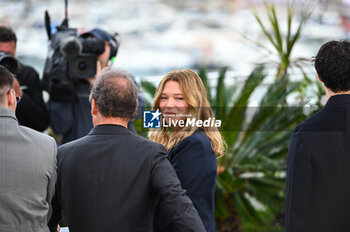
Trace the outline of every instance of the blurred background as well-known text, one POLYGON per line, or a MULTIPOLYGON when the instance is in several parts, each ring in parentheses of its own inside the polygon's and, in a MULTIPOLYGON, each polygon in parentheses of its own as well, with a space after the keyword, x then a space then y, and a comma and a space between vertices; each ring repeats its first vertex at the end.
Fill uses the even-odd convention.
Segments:
MULTIPOLYGON (((112 33, 119 33, 121 40, 119 51, 114 66, 125 69, 133 74, 140 84, 148 107, 151 106, 156 86, 161 78, 168 72, 174 69, 189 68, 196 70, 203 80, 216 118, 222 120, 221 132, 227 144, 227 149, 224 156, 218 160, 218 173, 216 195, 216 220, 218 232, 265 232, 284 231, 284 209, 286 162, 291 131, 297 124, 319 110, 326 101, 322 87, 317 80, 312 61, 321 45, 330 40, 348 40, 350 35, 350 0, 320 0, 298 1, 278 0, 272 1, 250 0, 94 0, 71 0, 68 4, 69 26, 85 31, 95 27, 100 27, 112 33)), ((55 26, 60 25, 64 17, 64 1, 42 0, 0 0, 1 6, 0 21, 2 25, 11 26, 18 35, 17 56, 19 60, 34 67, 41 76, 47 54, 48 41, 44 24, 44 13, 47 9, 55 26)), ((142 120, 138 120, 134 123, 139 134, 146 136, 147 132, 142 126, 142 120)))
MULTIPOLYGON (((215 71, 219 67, 227 66, 238 76, 243 77, 247 75, 255 63, 266 61, 274 57, 251 41, 260 41, 263 45, 266 41, 252 13, 252 8, 264 14, 264 5, 262 0, 167 0, 69 0, 68 5, 68 11, 71 27, 87 30, 96 27, 100 27, 110 32, 119 32, 121 39, 121 46, 116 60, 115 65, 129 71, 139 78, 162 75, 173 69, 184 68, 197 68, 204 65, 215 71)), ((60 25, 64 17, 64 0, 0 0, 1 6, 0 24, 10 26, 16 31, 18 38, 18 59, 32 65, 41 73, 47 53, 47 47, 48 41, 44 25, 44 12, 48 9, 53 25, 60 25)), ((292 55, 296 57, 301 56, 308 58, 313 57, 321 44, 332 39, 347 39, 349 35, 349 23, 346 19, 346 8, 349 1, 330 1, 320 0, 313 2, 314 10, 304 29, 299 42, 295 47, 292 55)), ((279 18, 281 23, 286 23, 286 13, 283 7, 291 1, 285 0, 275 1, 279 18)), ((296 20, 303 15, 307 1, 298 1, 296 9, 296 20)))

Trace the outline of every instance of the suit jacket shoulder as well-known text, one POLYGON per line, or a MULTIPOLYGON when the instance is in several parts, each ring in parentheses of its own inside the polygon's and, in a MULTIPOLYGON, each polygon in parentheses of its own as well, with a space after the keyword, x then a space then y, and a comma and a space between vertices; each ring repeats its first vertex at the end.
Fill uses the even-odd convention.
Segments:
POLYGON ((347 116, 347 107, 338 106, 336 107, 325 107, 315 114, 311 116, 302 122, 294 129, 293 133, 319 132, 344 132, 347 130, 347 126, 346 122, 348 121, 347 116))
MULTIPOLYGON (((131 150, 142 147, 144 151, 143 153, 137 154, 142 156, 151 154, 155 155, 159 153, 163 155, 167 154, 165 149, 162 145, 149 140, 141 136, 135 134, 129 131, 125 131, 127 132, 122 132, 124 133, 122 137, 117 137, 120 139, 124 140, 124 145, 129 145, 131 150), (138 145, 134 148, 133 145, 138 145)), ((96 138, 89 136, 92 135, 93 128, 90 133, 88 135, 60 146, 58 149, 59 153, 59 158, 57 159, 62 159, 62 154, 71 153, 72 148, 73 149, 83 149, 84 151, 86 145, 91 143, 91 141, 96 140, 96 138)), ((116 141, 108 139, 104 141, 107 143, 115 143, 116 141)), ((105 134, 98 134, 98 136, 102 136, 105 134)))
POLYGON ((41 144, 45 146, 48 142, 49 144, 53 143, 56 143, 54 139, 50 136, 46 134, 42 133, 28 127, 24 126, 20 126, 20 130, 23 135, 31 136, 34 140, 36 140, 40 141, 46 144, 41 144))
POLYGON ((197 145, 201 148, 201 152, 210 153, 211 153, 212 150, 209 138, 207 137, 203 131, 197 131, 192 135, 185 138, 178 143, 175 147, 170 150, 169 155, 171 159, 175 158, 175 156, 179 154, 183 149, 189 149, 193 151, 198 151, 197 149, 193 149, 196 147, 193 145, 197 145))

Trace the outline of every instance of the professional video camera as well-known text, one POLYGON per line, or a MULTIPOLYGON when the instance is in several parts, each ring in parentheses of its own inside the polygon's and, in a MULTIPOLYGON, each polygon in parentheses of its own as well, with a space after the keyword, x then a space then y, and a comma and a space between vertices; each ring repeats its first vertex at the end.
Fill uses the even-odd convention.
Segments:
MULTIPOLYGON (((55 49, 58 49, 57 44, 59 46, 59 50, 61 54, 67 59, 68 63, 68 75, 72 78, 80 78, 85 79, 94 77, 96 71, 96 67, 97 57, 104 52, 104 41, 96 38, 84 38, 77 36, 75 29, 66 29, 68 30, 60 31, 56 32, 56 33, 51 40, 51 45, 55 44, 55 49)), ((55 60, 51 61, 55 63, 55 60)))
MULTIPOLYGON (((65 18, 60 26, 55 27, 51 27, 50 18, 47 10, 45 13, 45 25, 48 37, 50 42, 48 55, 45 64, 42 83, 44 89, 48 91, 52 100, 61 101, 72 101, 74 97, 75 89, 74 85, 82 79, 92 78, 95 76, 96 72, 97 57, 104 52, 105 44, 105 40, 103 36, 101 38, 91 33, 86 33, 82 35, 79 35, 76 29, 68 27, 68 19, 67 0, 65 0, 65 18)), ((118 41, 113 36, 106 33, 108 36, 108 40, 111 48, 110 59, 116 56, 119 45, 118 41)))
POLYGON ((11 55, 4 52, 0 51, 0 65, 1 65, 7 68, 11 73, 15 74, 17 71, 18 67, 18 63, 16 59, 11 56, 11 55))

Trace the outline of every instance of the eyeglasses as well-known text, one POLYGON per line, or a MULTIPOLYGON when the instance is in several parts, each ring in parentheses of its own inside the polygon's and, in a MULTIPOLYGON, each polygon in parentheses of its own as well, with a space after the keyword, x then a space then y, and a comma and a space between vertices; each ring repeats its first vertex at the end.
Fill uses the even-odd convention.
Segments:
POLYGON ((11 90, 13 90, 15 94, 16 98, 16 102, 19 103, 21 101, 21 97, 16 93, 14 89, 11 89, 6 93, 9 94, 11 90))
POLYGON ((16 93, 15 92, 17 104, 18 103, 21 101, 21 97, 16 93))

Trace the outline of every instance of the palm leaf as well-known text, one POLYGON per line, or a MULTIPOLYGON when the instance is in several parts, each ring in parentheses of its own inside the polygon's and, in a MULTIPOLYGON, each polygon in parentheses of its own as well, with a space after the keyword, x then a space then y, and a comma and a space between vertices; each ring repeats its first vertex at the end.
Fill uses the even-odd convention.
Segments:
POLYGON ((141 86, 145 91, 146 92, 153 96, 155 95, 156 90, 156 86, 155 86, 151 83, 147 81, 141 81, 141 86))
POLYGON ((257 211, 252 205, 250 201, 241 193, 240 192, 232 194, 232 198, 235 206, 240 215, 241 215, 248 220, 256 225, 260 226, 264 224, 257 211))
POLYGON ((258 23, 264 34, 275 48, 278 51, 279 50, 278 45, 274 40, 262 22, 261 18, 258 16, 257 12, 253 12, 253 14, 258 23))
POLYGON ((263 67, 259 66, 259 67, 255 68, 246 81, 241 91, 241 94, 236 98, 238 99, 234 102, 234 106, 230 109, 225 118, 223 124, 223 128, 225 136, 226 141, 229 147, 232 147, 236 140, 240 130, 242 130, 244 120, 244 116, 246 111, 246 107, 245 107, 248 103, 249 99, 251 95, 255 89, 262 81, 266 77, 263 73, 263 67))
POLYGON ((198 74, 202 81, 207 91, 207 96, 211 105, 213 105, 213 101, 211 95, 210 88, 211 90, 209 83, 207 73, 207 68, 205 67, 200 67, 198 71, 198 74))
POLYGON ((276 39, 278 51, 281 57, 282 55, 283 57, 283 42, 279 27, 278 20, 276 14, 274 5, 269 6, 271 7, 267 7, 267 9, 269 17, 270 24, 271 24, 273 29, 274 35, 276 39))
POLYGON ((227 95, 229 94, 227 90, 226 91, 225 83, 224 83, 226 75, 227 67, 225 67, 220 70, 218 79, 217 81, 216 90, 215 105, 213 105, 217 108, 216 113, 216 117, 220 118, 221 120, 226 114, 226 107, 224 106, 227 106, 227 95))

